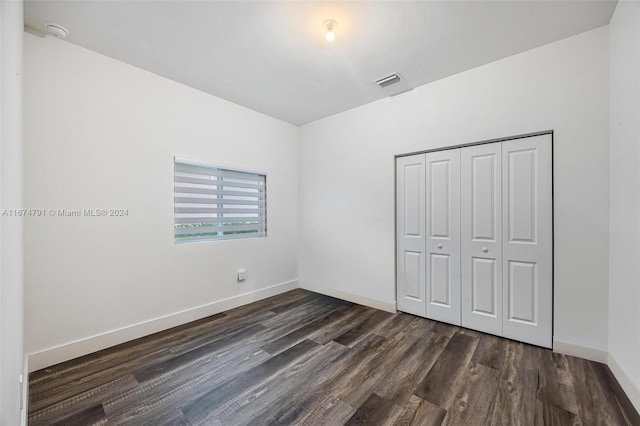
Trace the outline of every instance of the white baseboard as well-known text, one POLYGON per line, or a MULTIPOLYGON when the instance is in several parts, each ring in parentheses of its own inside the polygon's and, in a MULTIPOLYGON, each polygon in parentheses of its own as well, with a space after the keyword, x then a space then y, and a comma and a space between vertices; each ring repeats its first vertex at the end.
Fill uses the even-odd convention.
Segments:
POLYGON ((371 298, 321 286, 314 285, 307 282, 300 282, 299 287, 303 289, 333 297, 370 307, 392 313, 397 313, 396 302, 386 302, 371 298))
POLYGON ((631 402, 634 406, 636 410, 640 413, 640 387, 631 380, 631 379, 620 366, 614 357, 609 352, 607 363, 611 371, 620 385, 631 402))
POLYGON ((558 340, 554 338, 553 341, 553 351, 562 354, 578 357, 597 362, 606 364, 608 352, 606 351, 584 346, 569 342, 558 340))
POLYGON ((29 372, 41 369, 126 342, 196 320, 243 305, 253 302, 298 288, 298 280, 293 280, 236 296, 167 315, 67 343, 37 352, 28 354, 29 362, 29 372))
POLYGON ((22 379, 22 384, 21 391, 22 389, 21 402, 21 426, 27 426, 28 409, 29 393, 29 357, 25 354, 24 359, 22 379))

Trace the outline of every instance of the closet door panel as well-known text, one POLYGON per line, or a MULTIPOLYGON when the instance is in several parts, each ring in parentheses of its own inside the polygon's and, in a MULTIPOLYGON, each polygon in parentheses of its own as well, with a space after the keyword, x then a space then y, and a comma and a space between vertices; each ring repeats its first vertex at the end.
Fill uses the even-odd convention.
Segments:
POLYGON ((504 261, 503 269, 504 285, 503 307, 505 314, 503 329, 503 336, 550 348, 552 344, 552 157, 551 135, 542 135, 504 143, 502 148, 503 168, 503 225, 504 241, 503 245, 504 261))
POLYGON ((425 154, 398 158, 396 162, 397 184, 396 192, 397 224, 396 234, 397 238, 397 274, 396 278, 397 304, 398 309, 404 312, 422 316, 426 316, 425 284, 425 154))
POLYGON ((460 150, 449 150, 426 154, 426 236, 427 273, 426 292, 427 302, 426 309, 427 317, 437 320, 457 325, 461 325, 460 300, 460 150))
POLYGON ((472 258, 472 284, 471 311, 488 315, 496 315, 497 289, 498 272, 496 269, 496 261, 492 259, 476 258, 472 258))
POLYGON ((495 143, 461 148, 461 208, 462 216, 461 237, 462 255, 461 259, 462 289, 462 326, 498 335, 502 335, 502 230, 501 143, 495 143))

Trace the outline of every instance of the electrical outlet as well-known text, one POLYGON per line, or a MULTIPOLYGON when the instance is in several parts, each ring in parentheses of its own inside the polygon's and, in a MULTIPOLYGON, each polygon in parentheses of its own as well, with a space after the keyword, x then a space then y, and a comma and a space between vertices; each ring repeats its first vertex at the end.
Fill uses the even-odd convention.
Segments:
POLYGON ((237 281, 240 282, 241 282, 246 280, 246 271, 243 269, 239 269, 237 272, 237 281))

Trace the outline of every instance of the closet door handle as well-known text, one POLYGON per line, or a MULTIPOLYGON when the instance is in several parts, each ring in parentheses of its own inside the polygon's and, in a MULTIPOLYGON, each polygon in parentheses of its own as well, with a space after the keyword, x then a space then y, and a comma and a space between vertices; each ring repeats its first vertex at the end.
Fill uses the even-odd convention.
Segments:
POLYGON ((489 252, 488 251, 488 248, 486 247, 482 247, 482 251, 485 253, 489 252))
POLYGON ((442 244, 437 244, 437 248, 440 249, 442 249, 443 245, 442 247, 442 244))

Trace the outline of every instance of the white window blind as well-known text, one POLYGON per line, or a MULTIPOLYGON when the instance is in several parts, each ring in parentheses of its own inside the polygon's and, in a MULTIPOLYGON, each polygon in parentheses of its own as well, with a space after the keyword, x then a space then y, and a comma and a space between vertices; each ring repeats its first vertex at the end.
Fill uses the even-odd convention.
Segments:
POLYGON ((174 234, 176 243, 203 241, 207 241, 266 236, 266 175, 203 164, 190 160, 175 158, 174 165, 174 234))

